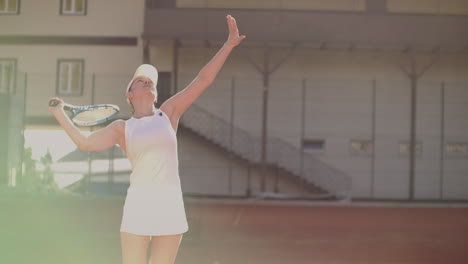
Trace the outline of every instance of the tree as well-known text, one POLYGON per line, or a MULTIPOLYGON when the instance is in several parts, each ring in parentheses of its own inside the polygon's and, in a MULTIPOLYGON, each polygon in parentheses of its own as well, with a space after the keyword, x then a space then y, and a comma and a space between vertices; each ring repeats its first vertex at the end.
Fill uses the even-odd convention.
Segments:
POLYGON ((38 180, 38 174, 36 168, 36 161, 32 156, 32 149, 31 147, 27 147, 24 151, 23 156, 23 184, 27 187, 33 187, 37 184, 38 180))
POLYGON ((53 160, 49 150, 47 152, 44 156, 40 157, 40 163, 44 170, 40 171, 36 168, 37 162, 32 156, 32 147, 27 147, 24 152, 23 169, 23 175, 24 179, 23 183, 26 188, 36 190, 42 190, 49 189, 47 190, 58 189, 54 179, 54 172, 52 166, 53 160))
POLYGON ((55 185, 54 177, 54 173, 51 166, 53 162, 52 157, 49 150, 47 150, 47 153, 43 156, 40 159, 41 162, 44 168, 44 169, 42 172, 42 179, 41 179, 43 184, 46 185, 50 186, 51 185, 55 185))

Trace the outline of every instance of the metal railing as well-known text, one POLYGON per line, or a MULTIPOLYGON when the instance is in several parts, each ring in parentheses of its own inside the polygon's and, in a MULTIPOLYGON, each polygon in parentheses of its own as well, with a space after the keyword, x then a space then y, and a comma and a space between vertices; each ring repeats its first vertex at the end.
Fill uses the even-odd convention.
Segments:
MULTIPOLYGON (((315 185, 323 189, 332 195, 342 198, 349 198, 351 187, 351 178, 343 172, 327 164, 308 153, 301 153, 301 149, 281 139, 275 138, 268 138, 267 143, 267 155, 266 159, 268 164, 275 166, 298 176, 307 182, 315 185)), ((261 140, 253 136, 248 132, 238 127, 234 126, 225 120, 206 110, 197 105, 192 105, 188 111, 181 117, 181 124, 187 128, 197 133, 208 140, 231 152, 235 155, 249 162, 256 164, 261 163, 261 140)))

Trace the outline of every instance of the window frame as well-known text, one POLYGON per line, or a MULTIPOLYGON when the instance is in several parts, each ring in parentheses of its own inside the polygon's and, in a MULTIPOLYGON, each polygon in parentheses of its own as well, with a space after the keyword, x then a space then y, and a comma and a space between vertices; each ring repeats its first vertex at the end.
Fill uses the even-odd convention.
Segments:
MULTIPOLYGON (((410 152, 409 148, 410 142, 407 140, 402 140, 397 143, 398 150, 398 156, 401 157, 408 157, 410 156, 410 152), (402 152, 402 145, 406 145, 406 150, 402 152)), ((416 141, 415 144, 415 155, 416 153, 415 157, 420 158, 423 156, 423 142, 421 141, 416 141)))
MULTIPOLYGON (((64 9, 65 5, 65 1, 68 1, 66 0, 60 0, 60 15, 69 16, 86 16, 87 14, 87 0, 70 0, 74 3, 76 2, 74 1, 83 1, 83 11, 81 12, 77 12, 76 10, 70 11, 65 11, 64 9)), ((72 3, 72 7, 74 8, 74 6, 72 3)))
POLYGON ((449 150, 450 145, 462 145, 466 148, 468 148, 468 141, 446 141, 444 145, 444 153, 446 158, 467 158, 468 156, 468 151, 466 152, 456 151, 458 152, 453 152, 449 150))
POLYGON ((56 95, 61 96, 83 96, 84 78, 85 63, 84 59, 59 59, 57 60, 56 91, 56 95), (79 79, 80 82, 79 87, 79 92, 66 92, 62 91, 60 86, 61 76, 61 63, 72 63, 74 62, 79 62, 81 66, 81 73, 79 79))
POLYGON ((349 151, 352 156, 370 156, 373 154, 375 146, 373 141, 368 139, 351 139, 349 142, 349 151), (366 150, 359 149, 355 149, 353 146, 353 143, 357 143, 362 145, 361 146, 365 144, 370 144, 370 150, 366 151, 366 150))
MULTIPOLYGON (((20 1, 22 0, 16 0, 16 8, 15 12, 9 12, 6 10, 0 10, 0 15, 19 15, 20 11, 20 1)), ((3 0, 4 1, 6 2, 4 3, 8 3, 9 0, 3 0)), ((7 6, 7 5, 8 4, 4 5, 7 6)), ((1 0, 0 1, 3 1, 1 0)))

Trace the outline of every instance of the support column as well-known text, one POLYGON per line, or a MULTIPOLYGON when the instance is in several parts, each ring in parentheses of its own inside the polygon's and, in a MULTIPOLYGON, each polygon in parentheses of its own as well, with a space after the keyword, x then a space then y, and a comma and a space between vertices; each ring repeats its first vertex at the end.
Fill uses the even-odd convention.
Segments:
POLYGON ((415 170, 416 148, 416 122, 417 116, 416 112, 417 110, 416 106, 417 102, 417 88, 418 80, 422 77, 425 72, 431 68, 438 59, 438 55, 431 58, 430 62, 424 66, 422 70, 418 72, 417 68, 415 55, 410 47, 408 47, 407 51, 410 61, 410 68, 408 71, 404 66, 400 65, 399 66, 403 73, 407 76, 410 81, 410 124, 409 161, 409 195, 408 199, 411 201, 414 200, 415 180, 415 170))
POLYGON ((173 84, 171 88, 171 95, 173 95, 177 93, 178 91, 178 76, 179 64, 178 66, 179 59, 180 47, 181 45, 179 40, 174 40, 173 47, 173 53, 174 51, 173 60, 173 71, 172 69, 173 75, 173 84))
POLYGON ((149 45, 149 41, 144 39, 143 40, 143 63, 148 64, 150 63, 150 56, 149 45))
POLYGON ((291 55, 294 50, 299 46, 299 43, 294 43, 289 49, 287 53, 279 62, 274 65, 270 65, 270 55, 271 47, 265 43, 264 50, 263 65, 259 66, 249 55, 244 52, 244 56, 258 72, 262 75, 263 83, 262 87, 263 91, 262 102, 262 114, 261 157, 260 184, 260 191, 265 193, 266 187, 266 170, 267 162, 266 158, 267 152, 268 135, 267 131, 268 121, 268 99, 269 81, 271 74, 277 70, 291 55))

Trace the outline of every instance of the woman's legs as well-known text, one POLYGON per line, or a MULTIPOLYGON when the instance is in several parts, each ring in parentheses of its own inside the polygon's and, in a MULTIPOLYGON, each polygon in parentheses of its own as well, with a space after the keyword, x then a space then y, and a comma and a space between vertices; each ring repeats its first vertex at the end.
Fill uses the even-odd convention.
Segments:
POLYGON ((120 232, 121 241, 122 259, 122 264, 147 264, 147 252, 150 239, 150 236, 138 235, 125 232, 120 232))
POLYGON ((151 241, 151 264, 173 264, 175 261, 179 247, 183 234, 178 234, 176 235, 156 236, 152 236, 151 241))

